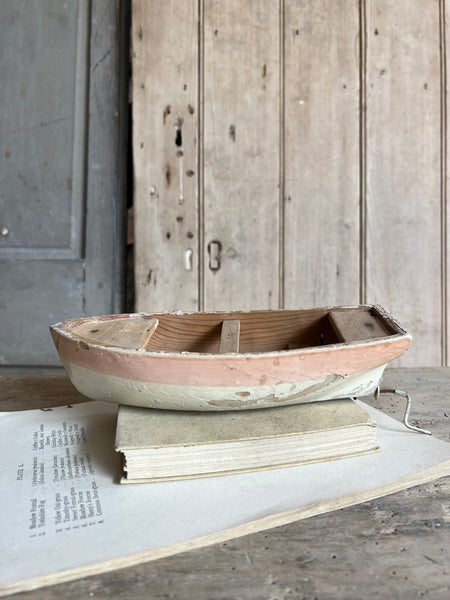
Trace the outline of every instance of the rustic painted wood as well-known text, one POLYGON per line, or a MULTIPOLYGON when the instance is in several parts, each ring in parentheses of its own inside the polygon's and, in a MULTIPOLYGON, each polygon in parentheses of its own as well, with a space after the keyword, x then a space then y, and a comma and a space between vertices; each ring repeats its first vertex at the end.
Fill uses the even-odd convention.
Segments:
POLYGON ((416 338, 407 355, 399 361, 399 365, 438 365, 441 361, 442 312, 441 307, 441 264, 440 145, 440 114, 439 1, 412 0, 397 3, 386 0, 367 2, 367 232, 366 299, 370 302, 379 302, 399 318, 416 338))
POLYGON ((89 315, 102 313, 107 314, 121 312, 124 306, 125 280, 126 181, 129 84, 129 34, 130 18, 128 2, 121 0, 95 0, 91 6, 89 81, 89 141, 87 152, 86 192, 89 204, 85 222, 86 230, 85 262, 86 268, 84 313, 89 315))
POLYGON ((251 2, 208 0, 204 5, 204 118, 203 135, 204 187, 203 194, 204 252, 204 310, 274 308, 278 307, 280 261, 278 245, 279 221, 279 150, 280 132, 279 113, 280 93, 279 4, 270 0, 251 2))
POLYGON ((29 261, 25 260, 9 261, 0 261, 1 280, 0 289, 1 320, 0 333, 0 364, 5 368, 16 365, 49 367, 62 365, 52 342, 48 327, 55 322, 70 315, 83 315, 84 269, 83 260, 77 260, 37 260, 29 261))
POLYGON ((286 308, 343 304, 357 304, 359 300, 359 36, 359 20, 358 3, 352 0, 336 1, 321 0, 315 3, 287 1, 284 32, 285 56, 284 74, 285 88, 285 126, 284 290, 286 308))
POLYGON ((132 3, 133 93, 133 133, 136 309, 140 311, 198 309, 198 195, 197 191, 198 171, 198 4, 196 0, 170 0, 162 2, 158 0, 138 0, 132 3))
POLYGON ((118 122, 122 122, 120 97, 124 87, 119 65, 128 54, 117 42, 121 37, 122 28, 126 30, 125 3, 118 0, 81 0, 64 4, 46 0, 30 3, 7 0, 0 5, 0 68, 2 75, 0 98, 3 114, 0 126, 0 164, 2 184, 0 198, 0 366, 3 371, 12 367, 53 367, 61 365, 49 335, 48 326, 56 321, 90 312, 101 313, 119 312, 122 308, 121 208, 125 200, 118 173, 125 160, 126 146, 117 141, 118 122))
POLYGON ((371 395, 379 385, 385 366, 408 348, 412 338, 381 311, 377 317, 386 324, 383 336, 377 336, 371 309, 367 308, 365 318, 359 308, 349 310, 356 313, 356 320, 361 326, 363 338, 356 343, 339 344, 330 324, 326 310, 282 311, 250 311, 225 314, 181 312, 141 316, 118 315, 109 317, 72 319, 53 326, 51 332, 60 357, 76 388, 90 398, 130 405, 163 409, 207 411, 264 408, 360 395, 371 395), (157 325, 145 350, 140 340, 157 325), (296 342, 296 348, 286 352, 292 342, 296 342), (243 334, 237 337, 240 326, 243 334), (379 338, 373 339, 372 332, 379 338))
POLYGON ((60 363, 48 335, 48 325, 64 317, 66 310, 80 316, 83 309, 83 266, 82 255, 84 162, 79 160, 83 156, 86 108, 82 100, 86 93, 86 72, 88 13, 86 2, 75 2, 65 8, 47 1, 30 5, 7 1, 0 6, 2 85, 0 89, 0 99, 3 110, 0 134, 2 149, 0 156, 2 185, 0 199, 0 264, 1 274, 0 297, 0 365, 55 365, 60 363))
POLYGON ((450 38, 450 28, 446 14, 448 17, 449 3, 445 0, 441 0, 440 9, 441 79, 441 195, 442 243, 441 266, 441 275, 443 282, 442 292, 443 298, 443 329, 442 334, 443 351, 442 364, 450 365, 450 281, 449 276, 450 254, 450 244, 448 238, 450 230, 450 213, 448 205, 448 198, 450 197, 449 176, 450 171, 449 138, 448 126, 450 111, 448 89, 450 77, 447 66, 450 60, 449 42, 450 38))
POLYGON ((172 308, 228 309, 318 306, 377 302, 387 307, 413 333, 415 341, 401 364, 440 364, 446 355, 446 314, 441 311, 447 300, 445 174, 446 111, 440 108, 446 74, 445 51, 445 1, 391 3, 386 0, 305 3, 288 0, 278 3, 201 2, 188 4, 145 2, 135 2, 134 62, 136 199, 144 211, 137 218, 137 309, 150 311, 172 308), (198 135, 195 157, 200 156, 189 183, 199 192, 199 208, 185 205, 182 213, 167 191, 160 199, 170 165, 170 182, 177 160, 164 118, 175 129, 174 114, 164 110, 176 102, 184 119, 185 81, 190 77, 197 92, 193 127, 198 135), (186 226, 196 244, 186 246, 186 226), (171 229, 178 217, 177 234, 171 229), (144 70, 147 80, 137 81, 144 70), (166 102, 167 91, 175 98, 166 102), (139 38, 147 26, 148 36, 139 38), (151 85, 156 79, 165 85, 151 85), (152 135, 150 144, 143 135, 152 135))
MULTIPOLYGON (((22 593, 20 597, 26 600, 58 600, 63 597, 78 599, 93 596, 99 600, 105 600, 125 594, 139 600, 147 600, 149 588, 153 598, 162 600, 169 595, 176 600, 188 597, 203 600, 225 600, 237 597, 247 600, 271 598, 331 598, 335 600, 360 600, 362 593, 366 598, 391 597, 405 598, 424 597, 446 600, 450 583, 448 567, 450 560, 448 501, 450 493, 449 477, 372 501, 214 545, 108 573, 22 593)), ((450 394, 450 369, 395 369, 387 371, 384 380, 385 387, 407 389, 413 397, 412 419, 422 426, 430 428, 437 437, 448 440, 449 433, 448 398, 450 394)), ((0 378, 0 410, 10 410, 12 400, 18 408, 35 408, 46 405, 48 396, 54 398, 55 387, 62 392, 64 384, 70 389, 69 381, 56 383, 54 379, 37 380, 34 394, 31 378, 0 378)), ((400 420, 403 415, 403 402, 397 398, 382 395, 376 405, 400 420)), ((79 401, 81 397, 71 390, 60 395, 60 404, 79 401)))
POLYGON ((2 105, 0 166, 2 174, 2 187, 0 219, 7 232, 0 236, 0 251, 2 258, 37 257, 71 258, 79 254, 82 225, 79 217, 82 212, 83 197, 82 192, 83 171, 79 167, 79 160, 83 153, 84 105, 80 100, 86 93, 86 69, 88 16, 87 3, 82 1, 74 2, 64 7, 46 0, 28 5, 7 0, 1 4, 1 48, 0 52, 2 79, 0 100, 2 105), (37 221, 38 214, 46 217, 37 221), (40 211, 33 210, 33 206, 38 206, 40 211), (65 148, 55 153, 55 148, 65 148))

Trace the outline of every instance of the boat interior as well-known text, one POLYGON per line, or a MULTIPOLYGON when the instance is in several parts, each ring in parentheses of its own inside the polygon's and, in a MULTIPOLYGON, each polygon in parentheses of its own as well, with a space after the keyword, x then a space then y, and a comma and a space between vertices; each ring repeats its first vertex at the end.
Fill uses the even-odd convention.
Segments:
POLYGON ((261 311, 215 313, 163 313, 151 315, 115 316, 86 319, 76 319, 67 323, 66 329, 80 341, 108 346, 139 350, 146 352, 156 351, 198 353, 256 353, 282 351, 342 343, 349 343, 385 337, 405 333, 379 312, 376 307, 261 311))

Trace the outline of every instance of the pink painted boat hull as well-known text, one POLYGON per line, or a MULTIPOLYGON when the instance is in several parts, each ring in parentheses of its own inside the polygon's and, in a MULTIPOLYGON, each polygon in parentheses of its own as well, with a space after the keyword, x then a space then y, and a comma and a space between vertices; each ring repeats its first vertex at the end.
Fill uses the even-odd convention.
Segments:
POLYGON ((138 406, 180 410, 228 410, 262 408, 352 396, 361 396, 373 393, 377 387, 387 364, 404 353, 411 342, 411 336, 386 310, 376 306, 357 306, 314 309, 215 313, 170 313, 118 315, 67 320, 51 327, 51 333, 63 364, 76 388, 82 393, 91 398, 138 406), (227 320, 240 321, 240 351, 218 354, 222 323, 227 320))

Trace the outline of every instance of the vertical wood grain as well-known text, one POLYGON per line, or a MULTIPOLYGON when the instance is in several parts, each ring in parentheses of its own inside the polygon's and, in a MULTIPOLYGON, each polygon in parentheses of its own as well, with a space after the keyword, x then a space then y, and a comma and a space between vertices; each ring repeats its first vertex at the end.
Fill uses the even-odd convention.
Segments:
POLYGON ((278 306, 279 250, 278 244, 279 226, 279 72, 279 9, 277 1, 265 0, 247 2, 208 0, 204 6, 204 210, 204 304, 206 309, 257 308, 274 308, 278 306), (213 259, 211 266, 207 247, 214 241, 220 242, 219 267, 213 259))
POLYGON ((185 309, 245 309, 367 303, 381 303, 411 330, 415 340, 400 365, 437 365, 446 360, 449 335, 446 316, 448 299, 447 280, 447 125, 445 0, 391 2, 387 0, 320 0, 316 2, 212 0, 170 0, 166 2, 135 0, 133 7, 133 138, 136 220, 136 310, 185 309))
POLYGON ((439 365, 441 360, 441 264, 440 145, 440 67, 439 44, 439 0, 409 0, 399 3, 386 0, 375 0, 367 5, 367 301, 380 303, 395 314, 416 338, 405 357, 399 360, 400 365, 439 365))
POLYGON ((285 25, 285 307, 345 304, 359 303, 359 15, 358 4, 352 0, 334 1, 321 0, 317 2, 286 2, 285 25))
POLYGON ((129 27, 130 19, 128 4, 125 0, 110 0, 106 3, 96 0, 91 4, 89 104, 89 143, 87 149, 86 191, 88 199, 85 244, 85 314, 118 313, 124 309, 124 270, 125 234, 124 229, 126 198, 126 179, 128 112, 129 27))
POLYGON ((196 0, 136 0, 132 3, 133 93, 133 146, 134 168, 135 244, 136 310, 144 311, 182 309, 198 309, 198 142, 197 138, 198 118, 198 4, 196 0))
POLYGON ((450 366, 450 326, 449 319, 450 297, 448 267, 450 259, 449 252, 450 246, 448 235, 450 229, 448 205, 449 189, 448 175, 450 170, 448 151, 448 115, 449 111, 448 98, 448 78, 447 67, 449 58, 448 39, 449 28, 446 19, 449 8, 448 1, 440 0, 440 18, 441 78, 441 220, 442 224, 441 233, 442 246, 441 259, 442 293, 443 319, 443 365, 450 366))

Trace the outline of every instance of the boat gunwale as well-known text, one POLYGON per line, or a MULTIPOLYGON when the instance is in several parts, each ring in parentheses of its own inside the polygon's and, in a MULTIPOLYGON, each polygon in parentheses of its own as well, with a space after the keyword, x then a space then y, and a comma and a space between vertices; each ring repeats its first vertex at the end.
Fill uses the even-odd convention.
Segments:
POLYGON ((307 354, 327 352, 352 347, 369 347, 388 343, 390 344, 402 339, 412 340, 412 335, 387 311, 379 305, 371 304, 367 305, 333 306, 294 309, 273 309, 251 310, 221 311, 164 311, 152 313, 125 313, 68 319, 50 326, 50 330, 82 348, 85 345, 93 349, 114 354, 133 355, 150 358, 162 358, 212 360, 216 361, 266 358, 285 356, 293 356, 297 354, 307 354), (68 324, 77 323, 82 324, 91 321, 100 320, 104 321, 111 320, 143 317, 148 318, 158 318, 158 316, 176 316, 201 314, 216 315, 228 315, 259 312, 258 313, 304 312, 318 310, 329 312, 333 310, 343 310, 360 309, 375 310, 377 314, 394 333, 380 337, 349 342, 337 342, 329 344, 282 350, 255 352, 212 353, 184 351, 151 350, 130 348, 87 341, 74 335, 68 328, 68 324))

